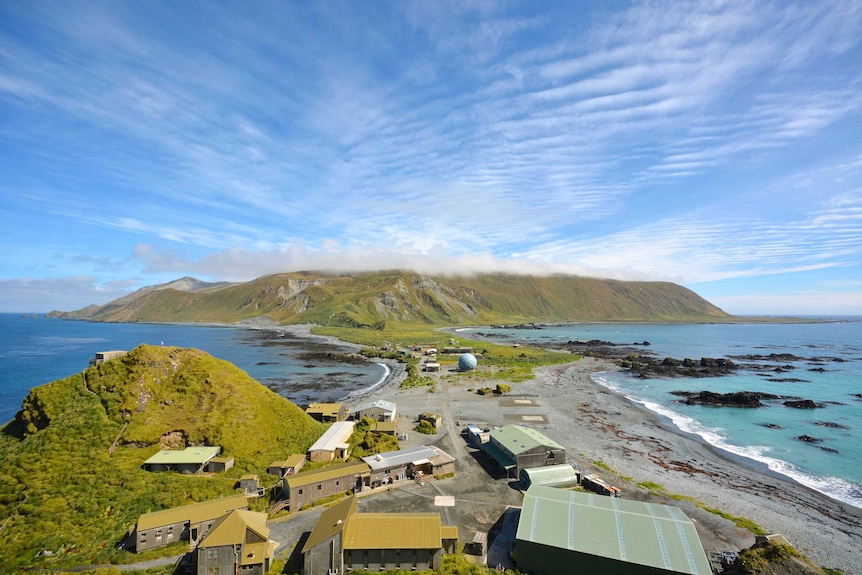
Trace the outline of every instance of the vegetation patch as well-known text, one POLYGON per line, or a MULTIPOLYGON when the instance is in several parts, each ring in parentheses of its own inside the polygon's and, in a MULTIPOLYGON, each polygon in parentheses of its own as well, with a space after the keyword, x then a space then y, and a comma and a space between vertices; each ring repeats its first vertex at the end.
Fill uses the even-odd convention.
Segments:
MULTIPOLYGON (((161 557, 174 552, 170 547, 134 554, 118 547, 141 514, 233 494, 238 477, 246 473, 265 475, 269 463, 306 450, 326 429, 296 406, 250 378, 244 371, 199 351, 165 347, 142 346, 121 357, 85 371, 86 380, 79 374, 32 389, 21 410, 0 432, 0 514, 5 522, 0 530, 0 573, 17 573, 27 569, 54 571, 83 564, 123 564, 161 557), (142 470, 142 463, 157 451, 162 435, 181 429, 188 441, 219 445, 236 460, 236 467, 226 473, 211 475, 183 475, 172 472, 153 473, 142 470), (126 423, 118 448, 110 455, 109 449, 126 423)), ((262 511, 266 501, 255 502, 254 508, 262 511)))

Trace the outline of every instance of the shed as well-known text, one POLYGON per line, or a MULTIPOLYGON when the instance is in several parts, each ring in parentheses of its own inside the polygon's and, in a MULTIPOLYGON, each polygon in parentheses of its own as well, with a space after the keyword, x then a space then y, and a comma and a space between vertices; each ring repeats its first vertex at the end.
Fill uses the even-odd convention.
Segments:
POLYGON ((355 422, 351 421, 340 421, 332 424, 327 430, 309 449, 307 453, 308 459, 313 462, 318 461, 322 461, 329 462, 336 458, 347 459, 350 447, 347 441, 352 433, 355 422))
POLYGON ((355 408, 354 413, 354 419, 359 420, 366 418, 378 421, 394 421, 396 417, 396 404, 392 402, 384 400, 378 400, 365 403, 355 408))
POLYGON ((624 575, 667 575, 679 573, 694 575, 711 575, 711 569, 693 522, 677 507, 616 498, 534 485, 526 491, 516 536, 516 546, 519 570, 536 575, 552 575, 569 571, 571 565, 578 565, 579 571, 590 573, 612 573, 624 575))
POLYGON ((327 423, 346 420, 349 415, 349 410, 343 403, 311 403, 305 410, 307 414, 316 420, 327 423))
POLYGON ((234 467, 235 461, 233 457, 229 456, 218 456, 213 458, 208 462, 206 471, 211 472, 224 472, 234 467))
POLYGON ((302 468, 306 460, 306 456, 302 454, 292 454, 287 460, 273 461, 266 471, 270 474, 278 477, 282 477, 296 473, 302 468))
POLYGON ((217 446, 197 446, 179 450, 161 450, 146 460, 143 464, 143 468, 148 471, 166 471, 171 470, 188 474, 202 471, 208 463, 220 453, 221 448, 217 446))
POLYGON ((570 464, 555 465, 531 468, 520 469, 519 480, 525 489, 533 485, 541 485, 551 487, 565 487, 578 485, 580 482, 580 472, 570 464))

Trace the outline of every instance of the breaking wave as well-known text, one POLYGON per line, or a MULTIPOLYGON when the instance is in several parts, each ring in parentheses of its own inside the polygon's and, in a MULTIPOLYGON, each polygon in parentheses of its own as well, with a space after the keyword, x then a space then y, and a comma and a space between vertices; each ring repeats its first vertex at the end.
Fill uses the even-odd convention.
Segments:
POLYGON ((601 372, 590 376, 594 382, 622 396, 669 421, 681 432, 696 436, 713 447, 743 459, 749 460, 765 466, 772 472, 781 475, 838 501, 857 507, 862 509, 862 487, 853 483, 837 477, 821 476, 802 470, 790 463, 767 455, 769 448, 765 446, 739 446, 731 443, 717 430, 704 425, 692 418, 677 412, 667 407, 632 395, 604 377, 601 372))

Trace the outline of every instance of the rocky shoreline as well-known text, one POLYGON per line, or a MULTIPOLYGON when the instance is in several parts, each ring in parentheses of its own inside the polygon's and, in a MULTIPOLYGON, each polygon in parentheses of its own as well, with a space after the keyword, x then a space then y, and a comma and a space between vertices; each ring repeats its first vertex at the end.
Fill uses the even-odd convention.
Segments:
MULTIPOLYGON (((754 543, 754 534, 713 512, 719 511, 730 516, 749 519, 768 532, 782 533, 794 546, 818 565, 840 569, 847 574, 862 575, 858 551, 862 546, 862 510, 830 498, 755 463, 714 448, 697 437, 685 434, 653 413, 598 384, 592 377, 607 371, 627 369, 618 362, 634 351, 643 354, 643 346, 607 346, 590 342, 579 347, 587 357, 567 365, 537 368, 535 379, 514 385, 513 394, 534 399, 546 419, 542 431, 566 446, 575 464, 613 479, 624 491, 624 496, 678 505, 694 520, 706 550, 747 548, 754 543)), ((451 414, 460 420, 502 425, 511 422, 493 398, 483 398, 468 390, 482 380, 479 371, 461 384, 442 379, 432 395, 426 388, 400 389, 405 373, 396 367, 385 381, 368 392, 350 397, 350 401, 374 397, 398 402, 400 412, 430 410, 451 414)), ((357 348, 336 338, 314 335, 308 325, 278 327, 301 337, 322 338, 336 345, 357 348)))

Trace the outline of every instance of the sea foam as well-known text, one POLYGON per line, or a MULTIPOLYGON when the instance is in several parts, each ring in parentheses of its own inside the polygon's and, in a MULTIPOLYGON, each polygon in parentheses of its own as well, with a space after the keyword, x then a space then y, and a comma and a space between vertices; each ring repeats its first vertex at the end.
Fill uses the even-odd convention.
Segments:
POLYGON ((736 456, 765 465, 769 470, 834 499, 862 509, 862 487, 840 478, 820 476, 805 472, 788 462, 766 455, 771 449, 767 446, 752 445, 741 446, 730 443, 720 430, 703 425, 694 419, 679 413, 667 407, 638 397, 622 389, 598 372, 590 376, 594 382, 612 391, 625 397, 634 403, 668 420, 679 430, 687 434, 694 435, 716 448, 736 456))

